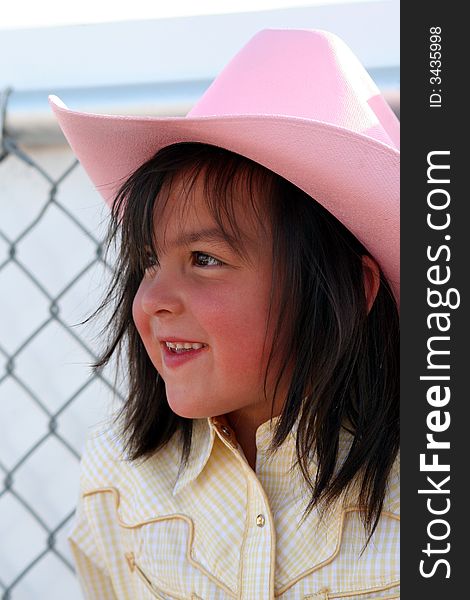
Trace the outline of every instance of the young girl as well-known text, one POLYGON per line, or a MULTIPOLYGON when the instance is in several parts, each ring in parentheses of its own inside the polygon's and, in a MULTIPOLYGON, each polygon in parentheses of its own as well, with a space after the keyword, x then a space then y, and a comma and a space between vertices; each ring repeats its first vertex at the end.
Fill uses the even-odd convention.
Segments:
POLYGON ((340 39, 328 33, 310 30, 265 30, 256 35, 226 67, 187 117, 164 119, 91 115, 68 110, 57 98, 49 99, 68 141, 112 209, 108 243, 117 243, 119 250, 114 280, 100 310, 114 301, 109 342, 95 368, 101 368, 116 352, 126 361, 129 387, 126 400, 108 428, 94 431, 82 457, 80 498, 70 541, 84 595, 92 599, 332 599, 367 600, 399 597, 398 398, 398 123, 361 65, 340 39))

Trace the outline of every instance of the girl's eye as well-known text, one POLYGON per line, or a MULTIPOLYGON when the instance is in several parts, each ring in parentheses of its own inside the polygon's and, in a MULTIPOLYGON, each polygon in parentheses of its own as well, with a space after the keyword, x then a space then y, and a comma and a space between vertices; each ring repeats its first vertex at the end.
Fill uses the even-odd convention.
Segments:
POLYGON ((194 251, 192 254, 197 267, 198 266, 202 267, 211 266, 221 266, 225 263, 205 253, 197 251, 194 251))
MULTIPOLYGON (((225 263, 205 253, 197 251, 191 252, 193 261, 196 266, 201 267, 221 266, 225 263)), ((146 250, 144 259, 145 265, 145 270, 151 269, 155 267, 159 264, 157 259, 154 253, 150 250, 146 250)))

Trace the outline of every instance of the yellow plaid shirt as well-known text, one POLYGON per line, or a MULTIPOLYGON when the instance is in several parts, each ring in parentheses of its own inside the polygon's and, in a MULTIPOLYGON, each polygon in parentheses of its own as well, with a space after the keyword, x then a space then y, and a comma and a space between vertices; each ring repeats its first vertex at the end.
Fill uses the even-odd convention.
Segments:
MULTIPOLYGON (((74 523, 68 537, 85 598, 96 600, 148 600, 156 598, 190 600, 265 600, 277 598, 284 600, 328 599, 367 600, 399 598, 399 467, 397 462, 391 476, 383 513, 370 543, 361 555, 365 539, 359 508, 352 499, 336 503, 320 520, 316 510, 299 526, 309 494, 298 469, 290 470, 295 458, 295 437, 292 431, 275 455, 267 461, 266 452, 277 417, 260 425, 256 433, 256 472, 251 469, 225 418, 194 419, 193 442, 189 464, 179 473, 180 450, 177 435, 162 449, 144 462, 132 464, 124 459, 121 443, 113 428, 96 430, 89 436, 81 464, 80 496, 74 523)), ((343 432, 341 439, 339 461, 344 459, 351 441, 350 434, 343 432)))

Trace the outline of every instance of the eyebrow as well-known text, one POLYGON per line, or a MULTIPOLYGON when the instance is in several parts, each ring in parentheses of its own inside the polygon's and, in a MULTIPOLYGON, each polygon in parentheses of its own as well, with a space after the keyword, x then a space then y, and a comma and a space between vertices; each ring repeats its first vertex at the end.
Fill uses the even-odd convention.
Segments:
POLYGON ((177 248, 190 245, 190 244, 201 241, 206 241, 221 242, 227 245, 229 245, 227 238, 221 230, 217 228, 207 228, 197 231, 185 232, 168 244, 164 244, 169 248, 177 248))

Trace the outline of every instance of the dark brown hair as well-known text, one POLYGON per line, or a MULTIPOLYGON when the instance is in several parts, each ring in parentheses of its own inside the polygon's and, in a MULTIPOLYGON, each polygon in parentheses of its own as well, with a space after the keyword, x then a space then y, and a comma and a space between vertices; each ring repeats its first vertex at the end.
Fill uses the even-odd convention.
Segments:
MULTIPOLYGON (((274 452, 283 443, 299 417, 296 441, 297 460, 311 495, 304 517, 316 506, 325 507, 358 483, 358 502, 364 507, 363 518, 370 539, 382 510, 388 478, 399 448, 399 324, 397 306, 387 280, 380 272, 380 287, 373 306, 368 314, 364 287, 362 256, 370 254, 351 232, 317 202, 290 182, 253 161, 224 149, 200 143, 180 143, 162 149, 138 169, 124 182, 116 196, 107 237, 107 249, 114 243, 118 252, 114 277, 102 304, 89 319, 111 304, 113 308, 107 327, 109 342, 93 368, 99 370, 115 355, 127 365, 128 390, 118 418, 122 417, 122 434, 129 460, 144 459, 162 447, 178 432, 182 447, 181 464, 186 464, 191 450, 192 420, 175 414, 167 402, 164 382, 150 360, 132 319, 132 303, 144 273, 147 258, 145 248, 153 247, 158 265, 158 249, 153 232, 153 217, 169 199, 160 191, 177 174, 187 174, 192 183, 203 172, 208 209, 234 249, 243 254, 243 246, 235 217, 236 185, 241 183, 253 199, 261 192, 266 198, 272 241, 273 279, 271 303, 278 289, 280 298, 277 310, 269 315, 277 320, 265 378, 277 352, 282 352, 276 386, 290 363, 294 367, 284 406, 273 437, 270 451, 274 452), (344 462, 337 464, 341 428, 348 428, 354 436, 344 462), (314 479, 308 470, 314 455, 318 464, 314 479)), ((259 221, 267 217, 257 214, 259 221)))

